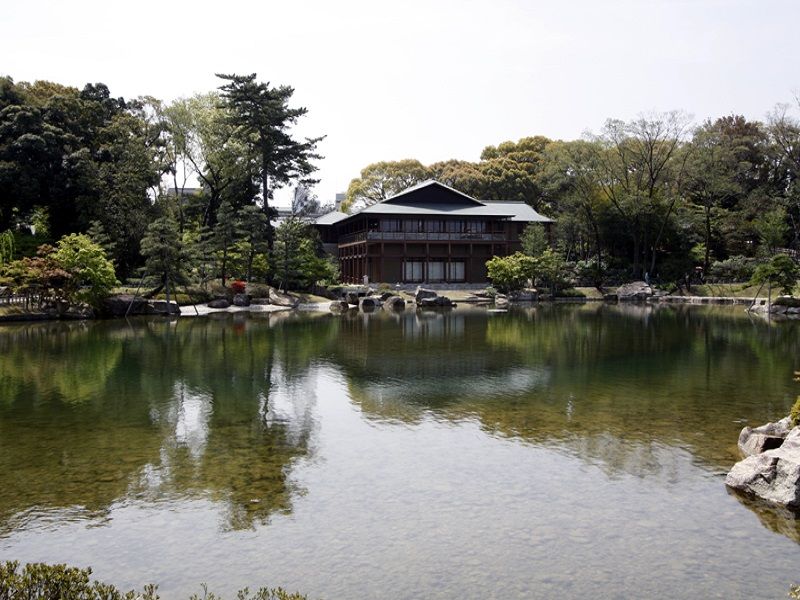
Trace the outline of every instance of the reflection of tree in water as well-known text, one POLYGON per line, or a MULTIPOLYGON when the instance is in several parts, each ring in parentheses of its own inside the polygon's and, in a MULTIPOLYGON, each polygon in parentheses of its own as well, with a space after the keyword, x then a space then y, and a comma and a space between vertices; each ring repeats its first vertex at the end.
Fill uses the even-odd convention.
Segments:
POLYGON ((273 511, 290 511, 292 491, 287 481, 293 461, 307 454, 312 426, 313 395, 305 389, 302 419, 293 419, 289 410, 276 419, 270 405, 287 399, 282 387, 300 386, 311 362, 324 348, 326 340, 336 333, 334 319, 316 323, 313 328, 291 319, 214 320, 182 320, 178 322, 150 321, 93 323, 59 329, 56 344, 51 325, 36 324, 0 330, 0 348, 8 349, 0 360, 0 373, 4 383, 0 397, 0 520, 7 531, 12 514, 16 520, 35 517, 48 509, 73 507, 76 515, 96 517, 131 492, 149 497, 203 495, 228 503, 228 525, 237 529, 267 521, 273 511), (76 369, 90 381, 69 387, 69 372, 76 369), (87 365, 103 366, 100 375, 92 375, 87 365), (281 385, 276 388, 272 370, 279 368, 281 385), (49 360, 49 348, 58 360, 49 360))
POLYGON ((680 447, 715 471, 727 470, 737 458, 736 441, 741 422, 785 415, 792 400, 788 380, 799 345, 794 324, 772 329, 749 320, 742 310, 683 307, 607 306, 596 304, 575 307, 543 306, 480 318, 458 311, 442 315, 442 319, 460 319, 466 325, 457 337, 409 336, 415 317, 407 314, 401 327, 383 319, 365 326, 355 319, 342 330, 337 359, 348 373, 350 392, 368 416, 416 422, 429 411, 448 419, 476 418, 487 431, 566 451, 602 467, 606 472, 673 478, 676 465, 665 459, 664 447, 680 447), (366 331, 390 327, 377 343, 366 331))

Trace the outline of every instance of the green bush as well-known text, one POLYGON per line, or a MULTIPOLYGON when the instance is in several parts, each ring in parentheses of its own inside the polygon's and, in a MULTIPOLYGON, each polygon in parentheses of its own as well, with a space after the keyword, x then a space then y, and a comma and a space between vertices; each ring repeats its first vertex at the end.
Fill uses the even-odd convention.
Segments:
MULTIPOLYGON (((49 565, 42 563, 28 563, 21 570, 17 561, 0 562, 0 600, 159 600, 156 585, 146 585, 140 593, 134 591, 122 592, 114 586, 91 579, 92 570, 75 568, 63 564, 49 565)), ((262 588, 252 594, 247 587, 237 593, 237 600, 307 600, 307 596, 297 593, 291 593, 281 588, 262 588)), ((203 595, 191 595, 189 600, 222 600, 222 598, 208 591, 207 587, 203 585, 203 595)))
POLYGON ((564 298, 584 298, 587 296, 582 292, 574 288, 569 288, 560 291, 557 295, 557 297, 564 298))
POLYGON ((713 262, 709 268, 709 275, 718 281, 727 282, 744 282, 750 280, 757 265, 757 259, 740 255, 730 256, 727 260, 713 262))
POLYGON ((800 426, 800 395, 797 399, 790 411, 790 418, 793 426, 800 426))

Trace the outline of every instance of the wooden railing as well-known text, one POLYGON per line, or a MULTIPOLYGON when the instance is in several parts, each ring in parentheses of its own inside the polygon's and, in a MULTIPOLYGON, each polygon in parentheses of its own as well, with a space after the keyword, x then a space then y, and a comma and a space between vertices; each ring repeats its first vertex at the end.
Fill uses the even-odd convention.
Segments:
POLYGON ((457 233, 437 232, 425 232, 421 233, 401 232, 387 232, 371 231, 369 232, 362 232, 341 236, 339 239, 339 244, 345 244, 357 242, 370 241, 480 241, 503 242, 508 241, 505 233, 475 233, 461 232, 457 233))

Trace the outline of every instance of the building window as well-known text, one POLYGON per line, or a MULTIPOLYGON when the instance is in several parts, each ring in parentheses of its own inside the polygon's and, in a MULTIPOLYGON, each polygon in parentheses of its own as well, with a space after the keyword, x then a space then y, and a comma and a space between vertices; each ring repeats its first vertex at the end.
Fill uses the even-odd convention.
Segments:
POLYGON ((466 233, 479 234, 485 233, 486 225, 485 221, 466 221, 466 233))
POLYGON ((429 220, 425 222, 425 231, 429 233, 440 233, 444 231, 443 222, 439 220, 429 220))
POLYGON ((401 232, 401 221, 398 219, 382 219, 380 225, 380 230, 383 232, 401 232))
POLYGON ((405 282, 423 282, 423 269, 424 263, 420 260, 406 260, 403 264, 403 277, 405 282))
POLYGON ((447 280, 451 282, 461 282, 465 281, 465 261, 452 261, 447 264, 447 280))
POLYGON ((432 282, 437 282, 444 281, 445 271, 445 265, 444 261, 428 261, 428 272, 427 281, 432 282))
POLYGON ((403 221, 403 231, 406 233, 419 233, 423 231, 423 221, 415 219, 411 219, 403 221))
POLYGON ((446 222, 446 224, 448 233, 462 233, 464 226, 464 222, 459 220, 450 220, 446 222))

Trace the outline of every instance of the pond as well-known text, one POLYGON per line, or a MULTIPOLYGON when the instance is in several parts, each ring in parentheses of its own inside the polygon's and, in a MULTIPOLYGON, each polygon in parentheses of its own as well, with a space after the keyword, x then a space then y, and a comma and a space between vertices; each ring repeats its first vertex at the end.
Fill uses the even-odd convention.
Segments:
POLYGON ((739 307, 589 306, 539 306, 495 314, 475 307, 436 313, 263 315, 76 323, 38 323, 0 327, 0 560, 61 562, 93 568, 96 577, 127 589, 155 581, 163 598, 185 598, 203 583, 229 598, 240 587, 281 586, 319 598, 696 598, 783 597, 800 576, 800 521, 728 494, 723 476, 738 458, 736 442, 740 428, 785 416, 800 389, 791 376, 798 367, 799 325, 752 319, 739 307))

